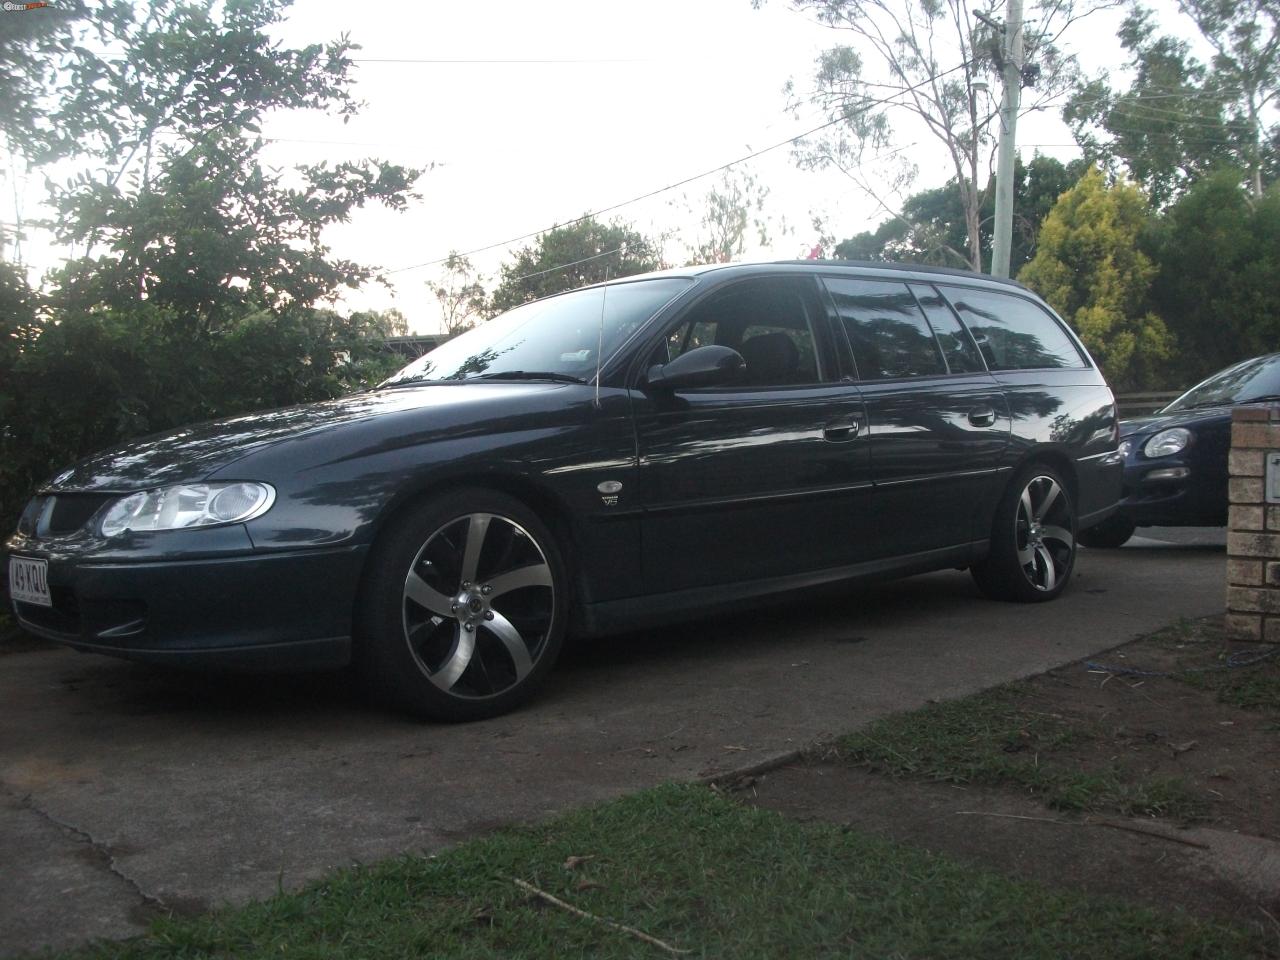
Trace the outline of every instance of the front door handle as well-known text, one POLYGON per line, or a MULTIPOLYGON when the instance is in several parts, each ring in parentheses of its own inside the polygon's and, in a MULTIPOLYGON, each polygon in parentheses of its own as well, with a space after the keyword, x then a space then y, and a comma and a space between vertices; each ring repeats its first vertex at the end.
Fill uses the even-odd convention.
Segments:
POLYGON ((856 438, 860 430, 860 422, 856 420, 834 422, 826 426, 823 430, 824 439, 835 442, 847 441, 856 438))
POLYGON ((970 411, 968 415, 968 420, 970 424, 976 427, 990 427, 995 423, 996 417, 996 412, 994 408, 990 406, 980 406, 970 411))

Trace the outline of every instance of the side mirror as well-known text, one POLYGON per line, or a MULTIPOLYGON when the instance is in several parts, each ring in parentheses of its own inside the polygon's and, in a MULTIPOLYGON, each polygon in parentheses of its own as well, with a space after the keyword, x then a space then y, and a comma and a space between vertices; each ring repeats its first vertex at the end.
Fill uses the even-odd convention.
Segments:
POLYGON ((646 378, 648 386, 669 390, 724 384, 736 379, 746 366, 746 362, 739 352, 731 348, 719 345, 709 345, 690 350, 665 365, 655 365, 648 370, 646 378))

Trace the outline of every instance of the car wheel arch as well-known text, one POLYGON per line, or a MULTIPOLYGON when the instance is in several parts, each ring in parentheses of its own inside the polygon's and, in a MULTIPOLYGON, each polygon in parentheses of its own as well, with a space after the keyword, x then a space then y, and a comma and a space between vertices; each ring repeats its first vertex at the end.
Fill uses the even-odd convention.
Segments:
POLYGON ((1058 447, 1040 446, 1027 451, 1011 468, 1008 483, 1012 483, 1023 469, 1033 463, 1042 463, 1057 470, 1067 483, 1068 491, 1074 502, 1078 502, 1079 478, 1074 459, 1064 450, 1058 447))
MULTIPOLYGON (((554 536, 569 569, 572 582, 571 623, 579 600, 584 594, 583 571, 569 559, 577 553, 578 541, 568 507, 552 492, 526 477, 496 473, 480 475, 454 475, 404 492, 386 505, 371 526, 368 541, 372 548, 395 518, 413 512, 424 503, 459 489, 486 490, 504 494, 517 500, 538 515, 554 536)), ((353 610, 358 611, 364 599, 364 586, 368 579, 374 552, 371 548, 362 565, 353 610)))

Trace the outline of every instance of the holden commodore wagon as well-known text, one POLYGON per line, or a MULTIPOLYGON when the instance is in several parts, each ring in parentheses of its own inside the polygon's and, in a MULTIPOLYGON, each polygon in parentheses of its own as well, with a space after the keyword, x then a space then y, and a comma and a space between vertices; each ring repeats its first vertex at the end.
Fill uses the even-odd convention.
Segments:
POLYGON ((1043 302, 1015 282, 925 267, 806 261, 690 268, 621 279, 523 305, 423 355, 375 389, 345 398, 196 425, 97 454, 57 475, 31 500, 7 546, 9 598, 25 629, 82 650, 162 663, 248 668, 333 668, 351 663, 374 690, 422 716, 455 721, 495 715, 528 699, 552 668, 567 632, 601 636, 821 584, 967 567, 983 594, 1024 603, 1051 600, 1067 588, 1076 555, 1076 530, 1104 521, 1119 499, 1122 475, 1113 395, 1081 342, 1043 302))

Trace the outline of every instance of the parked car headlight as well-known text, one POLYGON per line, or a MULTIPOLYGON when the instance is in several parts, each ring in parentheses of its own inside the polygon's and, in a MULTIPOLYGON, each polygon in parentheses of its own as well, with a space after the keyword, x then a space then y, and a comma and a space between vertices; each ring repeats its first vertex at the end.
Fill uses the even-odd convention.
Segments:
POLYGON ((1183 450, 1191 440, 1191 431, 1178 427, 1164 430, 1154 435, 1144 444, 1143 451, 1147 458, 1156 458, 1175 454, 1183 450))
POLYGON ((246 521, 264 513, 275 500, 275 490, 267 484, 241 481, 224 483, 186 484, 139 492, 122 498, 110 506, 101 522, 102 533, 109 537, 128 531, 160 531, 246 521))

